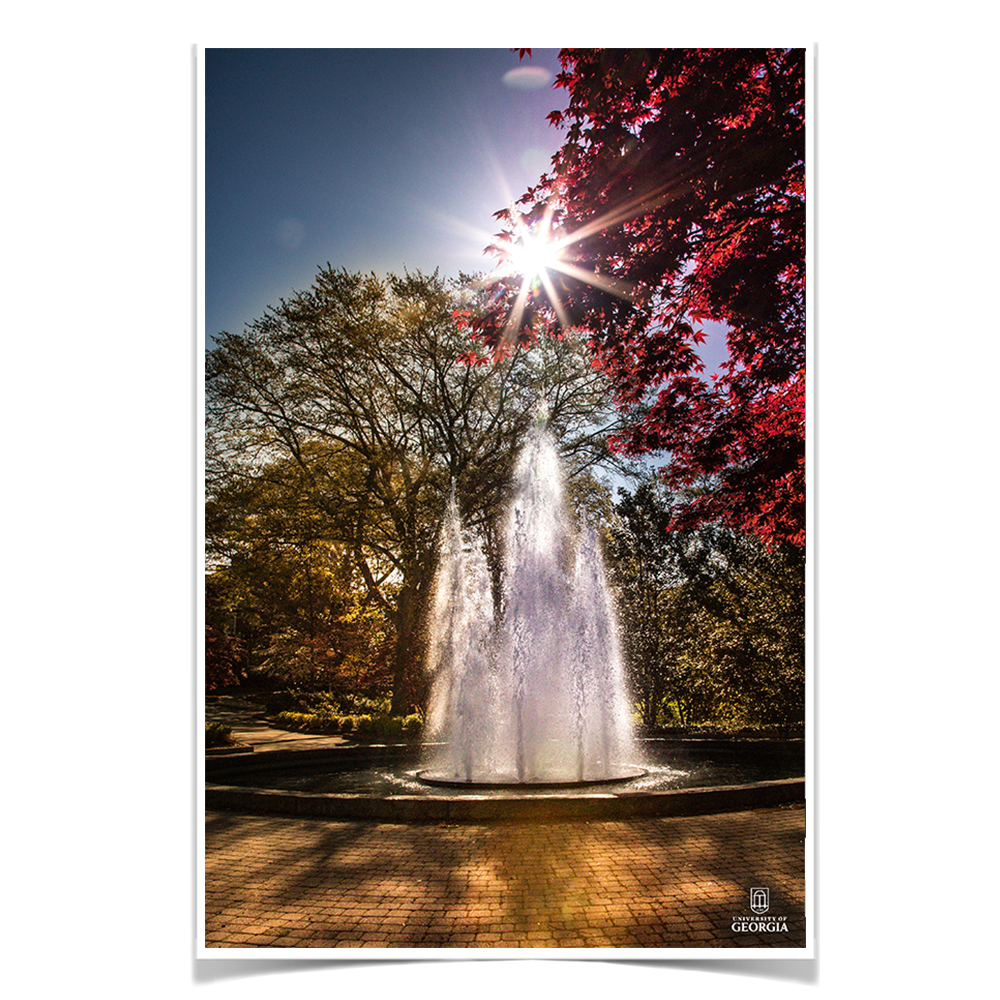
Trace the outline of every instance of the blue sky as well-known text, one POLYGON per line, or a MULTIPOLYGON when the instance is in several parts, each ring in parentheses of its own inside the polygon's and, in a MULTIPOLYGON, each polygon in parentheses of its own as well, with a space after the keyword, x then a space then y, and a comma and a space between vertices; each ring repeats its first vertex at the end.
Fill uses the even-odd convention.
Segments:
POLYGON ((440 267, 443 274, 493 270, 494 260, 481 253, 499 224, 491 216, 538 179, 564 135, 545 120, 549 111, 566 106, 566 93, 551 86, 559 67, 556 50, 535 50, 519 62, 517 53, 503 49, 209 49, 205 53, 205 329, 208 340, 222 330, 238 332, 270 303, 310 284, 320 264, 381 273, 440 267))

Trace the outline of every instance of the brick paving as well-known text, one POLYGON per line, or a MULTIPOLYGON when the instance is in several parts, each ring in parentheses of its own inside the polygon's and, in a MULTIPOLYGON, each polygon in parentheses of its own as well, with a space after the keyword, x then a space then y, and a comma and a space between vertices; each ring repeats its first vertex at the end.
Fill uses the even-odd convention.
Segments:
POLYGON ((206 815, 206 947, 376 948, 593 948, 805 947, 806 941, 804 907, 805 809, 795 806, 736 813, 637 820, 404 825, 210 812, 206 815), (748 890, 758 885, 770 888, 769 917, 787 917, 787 932, 738 933, 732 930, 733 916, 750 916, 748 890))

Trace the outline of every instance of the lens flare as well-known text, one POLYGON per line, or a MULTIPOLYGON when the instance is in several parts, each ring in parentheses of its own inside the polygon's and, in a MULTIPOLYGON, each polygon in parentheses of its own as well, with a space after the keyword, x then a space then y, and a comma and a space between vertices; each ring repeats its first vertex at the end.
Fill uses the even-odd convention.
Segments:
POLYGON ((558 268, 562 247, 526 232, 520 244, 511 246, 509 251, 512 270, 522 275, 525 280, 530 282, 537 278, 541 278, 551 268, 558 268))
POLYGON ((628 283, 593 272, 563 259, 564 251, 584 237, 583 231, 564 236, 555 236, 552 232, 552 210, 547 210, 535 227, 528 226, 522 217, 515 216, 513 237, 494 244, 504 257, 505 264, 500 271, 491 276, 493 280, 508 277, 521 277, 521 283, 505 325, 503 339, 507 344, 515 339, 520 329, 529 296, 541 285, 561 327, 568 330, 572 324, 550 274, 556 272, 599 288, 622 298, 631 298, 632 288, 628 283))

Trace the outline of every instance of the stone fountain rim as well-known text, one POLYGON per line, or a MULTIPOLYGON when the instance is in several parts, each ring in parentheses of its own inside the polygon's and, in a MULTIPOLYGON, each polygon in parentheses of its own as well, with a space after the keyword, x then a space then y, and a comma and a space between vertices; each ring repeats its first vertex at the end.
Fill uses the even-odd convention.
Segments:
POLYGON ((804 802, 806 798, 806 778, 792 778, 738 785, 701 787, 647 792, 598 792, 498 798, 468 795, 430 796, 382 796, 342 793, 316 793, 205 784, 205 810, 398 823, 423 822, 480 822, 522 820, 611 820, 700 815, 757 809, 804 802))
MULTIPOLYGON (((801 777, 742 784, 647 791, 616 790, 613 785, 586 791, 589 785, 554 790, 550 793, 498 798, 472 794, 410 795, 383 795, 364 793, 322 793, 226 785, 224 774, 211 782, 207 775, 204 788, 206 809, 247 813, 403 823, 416 822, 481 822, 497 820, 596 820, 698 815, 756 809, 806 801, 806 779, 801 777)), ((415 750, 415 744, 364 744, 332 747, 272 750, 228 757, 240 769, 263 770, 335 755, 368 757, 372 749, 415 750)), ((698 741, 697 744, 732 744, 740 741, 698 741)), ((227 757, 213 757, 213 765, 224 765, 227 757)))

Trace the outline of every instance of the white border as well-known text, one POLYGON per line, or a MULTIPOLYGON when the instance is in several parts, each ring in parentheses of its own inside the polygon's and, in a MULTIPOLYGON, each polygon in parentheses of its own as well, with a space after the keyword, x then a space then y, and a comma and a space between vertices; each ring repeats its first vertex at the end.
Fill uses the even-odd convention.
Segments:
POLYGON ((195 151, 197 166, 197 231, 195 239, 195 270, 198 282, 196 301, 198 333, 197 384, 195 388, 199 431, 196 444, 196 511, 197 549, 195 562, 196 636, 196 683, 195 696, 197 707, 196 746, 198 776, 195 807, 197 820, 195 941, 197 958, 210 957, 204 946, 206 930, 205 903, 205 708, 205 562, 205 354, 207 345, 205 307, 206 272, 205 267, 205 68, 204 47, 198 46, 194 54, 197 81, 195 151))

